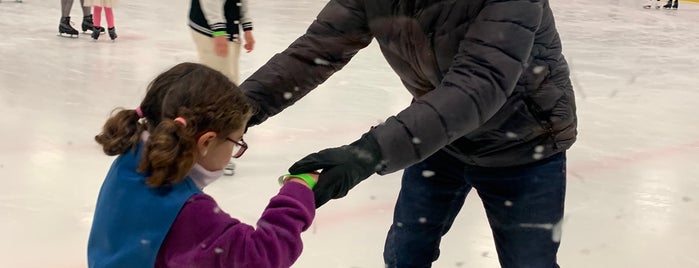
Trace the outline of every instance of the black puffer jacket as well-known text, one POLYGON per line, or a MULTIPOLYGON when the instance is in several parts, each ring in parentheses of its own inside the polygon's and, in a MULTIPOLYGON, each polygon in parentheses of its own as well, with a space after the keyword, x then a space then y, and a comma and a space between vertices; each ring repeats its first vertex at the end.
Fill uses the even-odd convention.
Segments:
POLYGON ((397 115, 370 130, 370 134, 378 141, 387 168, 379 174, 385 174, 407 167, 442 149, 472 165, 498 167, 527 164, 565 150, 572 145, 576 137, 576 121, 574 97, 566 61, 561 53, 561 45, 548 0, 331 0, 304 34, 285 51, 275 56, 240 86, 260 109, 251 121, 253 125, 259 123, 289 106, 343 67, 359 50, 367 46, 373 38, 377 40, 386 59, 414 97, 413 103, 397 115), (284 92, 295 92, 290 100, 284 92))

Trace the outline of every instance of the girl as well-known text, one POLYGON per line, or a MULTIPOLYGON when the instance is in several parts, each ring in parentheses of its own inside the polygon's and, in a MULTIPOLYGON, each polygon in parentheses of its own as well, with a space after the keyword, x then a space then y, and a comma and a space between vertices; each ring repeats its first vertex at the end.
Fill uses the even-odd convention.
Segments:
POLYGON ((100 33, 99 29, 100 29, 101 20, 102 8, 104 8, 106 18, 108 26, 107 30, 111 40, 115 40, 117 37, 115 30, 113 10, 113 7, 117 5, 117 0, 85 0, 85 6, 93 6, 94 11, 93 12, 93 22, 94 28, 91 37, 95 40, 99 39, 100 33))
POLYGON ((231 217, 220 210, 213 198, 202 192, 203 188, 220 176, 230 157, 240 157, 248 147, 242 137, 247 122, 251 115, 251 107, 237 87, 219 72, 199 64, 182 63, 161 74, 152 81, 141 106, 133 110, 120 110, 107 120, 101 133, 95 137, 107 155, 118 155, 108 173, 100 191, 88 244, 88 267, 290 267, 303 251, 300 233, 308 228, 315 215, 313 194, 311 190, 317 179, 317 174, 305 174, 287 177, 278 195, 273 197, 255 228, 231 217))
POLYGON ((251 52, 254 48, 255 41, 252 33, 253 27, 252 21, 249 15, 248 0, 194 0, 190 1, 189 22, 192 37, 196 46, 200 62, 222 72, 237 85, 239 84, 239 57, 242 40, 246 41, 243 46, 246 52, 251 52))

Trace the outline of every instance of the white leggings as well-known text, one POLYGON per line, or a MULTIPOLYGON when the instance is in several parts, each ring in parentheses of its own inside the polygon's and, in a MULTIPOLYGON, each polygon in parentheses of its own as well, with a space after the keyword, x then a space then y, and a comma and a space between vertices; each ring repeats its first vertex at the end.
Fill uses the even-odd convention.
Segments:
POLYGON ((198 32, 192 29, 190 29, 194 42, 197 48, 200 63, 210 67, 224 74, 233 82, 237 85, 239 85, 239 70, 240 42, 228 42, 229 46, 228 56, 224 57, 221 57, 215 54, 214 47, 213 38, 198 32))

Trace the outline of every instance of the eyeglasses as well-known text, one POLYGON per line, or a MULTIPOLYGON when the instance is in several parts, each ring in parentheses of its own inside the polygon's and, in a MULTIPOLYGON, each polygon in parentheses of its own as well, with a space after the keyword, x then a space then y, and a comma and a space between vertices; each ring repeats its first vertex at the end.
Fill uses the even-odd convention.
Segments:
POLYGON ((226 140, 231 142, 238 146, 238 147, 237 151, 234 152, 232 156, 234 158, 238 158, 243 155, 243 154, 248 148, 248 146, 246 142, 241 138, 240 142, 234 140, 230 138, 226 137, 226 140))

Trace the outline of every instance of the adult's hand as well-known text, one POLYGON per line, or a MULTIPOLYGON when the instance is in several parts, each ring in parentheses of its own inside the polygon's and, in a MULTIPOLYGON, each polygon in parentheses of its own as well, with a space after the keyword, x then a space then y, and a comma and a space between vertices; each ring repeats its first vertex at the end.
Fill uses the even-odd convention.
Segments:
POLYGON ((309 155, 295 163, 288 169, 291 174, 305 173, 322 170, 319 177, 318 182, 314 189, 314 192, 317 208, 321 206, 332 199, 337 199, 345 196, 350 189, 382 168, 380 148, 374 138, 369 134, 365 134, 358 140, 349 145, 333 148, 326 149, 309 155))

